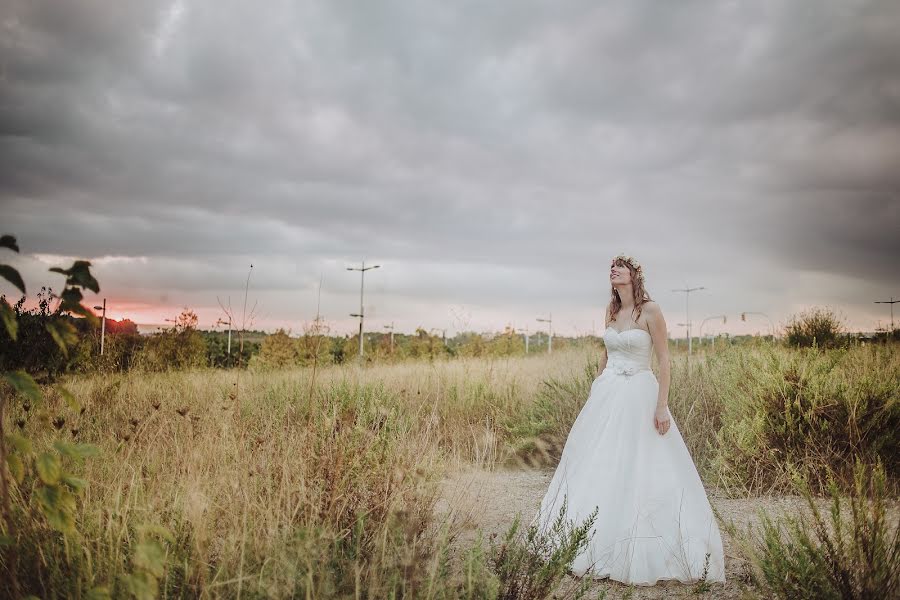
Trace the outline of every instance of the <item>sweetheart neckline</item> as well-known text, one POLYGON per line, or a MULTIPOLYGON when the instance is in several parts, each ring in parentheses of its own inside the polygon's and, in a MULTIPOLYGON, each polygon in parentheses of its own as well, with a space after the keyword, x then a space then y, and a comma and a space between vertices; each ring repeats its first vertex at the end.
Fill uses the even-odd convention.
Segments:
POLYGON ((652 335, 647 331, 640 328, 632 328, 626 329, 620 332, 611 326, 608 326, 607 329, 611 329, 612 330, 618 334, 621 335, 629 331, 640 331, 648 335, 652 335))

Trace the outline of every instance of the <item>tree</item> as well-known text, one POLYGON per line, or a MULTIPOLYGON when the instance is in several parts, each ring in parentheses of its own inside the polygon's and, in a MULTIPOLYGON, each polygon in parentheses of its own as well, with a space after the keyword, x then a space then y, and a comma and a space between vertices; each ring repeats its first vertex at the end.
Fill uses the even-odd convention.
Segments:
POLYGON ((172 369, 199 367, 207 365, 207 351, 205 338, 197 331, 198 316, 186 306, 177 318, 174 326, 150 337, 136 360, 138 366, 147 370, 156 371, 172 369))
POLYGON ((300 355, 297 340, 291 337, 283 328, 279 328, 275 333, 266 336, 261 345, 259 354, 251 358, 251 366, 257 368, 282 368, 296 366, 300 361, 300 355))

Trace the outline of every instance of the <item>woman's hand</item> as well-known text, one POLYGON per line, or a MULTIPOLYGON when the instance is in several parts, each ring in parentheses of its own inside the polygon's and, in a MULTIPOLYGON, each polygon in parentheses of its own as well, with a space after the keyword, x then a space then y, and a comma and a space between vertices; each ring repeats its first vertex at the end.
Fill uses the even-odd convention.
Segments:
POLYGON ((664 435, 669 429, 671 421, 669 411, 667 406, 657 406, 654 417, 654 425, 660 435, 664 435))

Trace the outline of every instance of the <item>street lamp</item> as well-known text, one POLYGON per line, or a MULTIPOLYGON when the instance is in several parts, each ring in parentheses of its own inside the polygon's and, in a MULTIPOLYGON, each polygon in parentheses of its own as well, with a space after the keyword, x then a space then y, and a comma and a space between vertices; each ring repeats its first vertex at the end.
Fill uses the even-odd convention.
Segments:
POLYGON ((392 321, 390 325, 384 325, 383 327, 390 330, 390 353, 392 356, 393 352, 394 338, 394 322, 392 321))
POLYGON ((94 310, 102 310, 101 335, 101 349, 100 353, 101 357, 104 353, 105 339, 105 322, 106 304, 106 300, 104 297, 102 306, 94 306, 94 310))
POLYGON ((686 316, 687 326, 688 348, 688 357, 691 357, 692 345, 691 324, 689 312, 689 295, 691 291, 706 289, 703 285, 695 288, 674 289, 671 291, 682 292, 686 292, 686 316))
POLYGON ((526 355, 528 354, 529 350, 529 338, 528 329, 527 327, 523 329, 521 328, 517 329, 518 332, 523 333, 524 333, 525 343, 525 349, 526 355))
POLYGON ((889 301, 874 301, 874 303, 885 303, 890 305, 891 323, 891 332, 893 332, 894 328, 893 305, 894 304, 900 301, 900 300, 895 300, 892 295, 889 301))
POLYGON ((547 322, 549 331, 548 346, 548 354, 552 352, 552 313, 549 313, 549 318, 546 319, 540 318, 535 319, 540 322, 547 322))
POLYGON ((222 324, 227 324, 228 326, 227 351, 227 354, 230 355, 231 341, 231 329, 232 325, 231 320, 230 315, 228 321, 219 318, 215 324, 215 326, 222 324))
POLYGON ((363 304, 364 282, 364 272, 371 269, 379 268, 380 265, 365 267, 365 263, 363 259, 361 268, 351 267, 347 267, 347 270, 357 270, 361 272, 360 306, 360 312, 357 314, 349 314, 353 317, 359 317, 359 357, 362 361, 364 351, 363 332, 364 311, 363 304))

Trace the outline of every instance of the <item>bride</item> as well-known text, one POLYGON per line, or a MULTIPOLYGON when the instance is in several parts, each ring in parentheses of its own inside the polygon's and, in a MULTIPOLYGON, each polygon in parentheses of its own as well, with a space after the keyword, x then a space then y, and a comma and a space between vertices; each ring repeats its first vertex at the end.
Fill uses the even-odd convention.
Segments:
POLYGON ((677 426, 667 409, 670 374, 666 323, 658 305, 646 293, 641 265, 632 257, 619 254, 611 263, 612 298, 607 310, 604 338, 606 350, 585 404, 571 428, 558 465, 532 524, 547 530, 566 504, 565 520, 581 524, 595 508, 599 508, 588 545, 575 560, 571 568, 574 575, 608 578, 629 584, 652 585, 659 580, 677 580, 688 583, 704 578, 710 582, 725 582, 723 549, 719 529, 699 475, 677 426), (650 368, 651 348, 655 348, 660 374, 659 382, 650 368))

